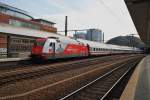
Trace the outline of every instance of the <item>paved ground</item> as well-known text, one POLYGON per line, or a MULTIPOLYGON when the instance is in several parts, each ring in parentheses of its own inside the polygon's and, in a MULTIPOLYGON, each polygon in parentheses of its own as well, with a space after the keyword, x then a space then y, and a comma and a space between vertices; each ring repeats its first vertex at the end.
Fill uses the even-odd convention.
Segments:
POLYGON ((121 100, 150 100, 150 55, 146 57, 138 64, 138 65, 130 79, 128 84, 123 93, 120 99, 121 100))
POLYGON ((29 59, 29 57, 23 57, 21 58, 8 58, 0 59, 0 62, 4 62, 17 61, 29 59))

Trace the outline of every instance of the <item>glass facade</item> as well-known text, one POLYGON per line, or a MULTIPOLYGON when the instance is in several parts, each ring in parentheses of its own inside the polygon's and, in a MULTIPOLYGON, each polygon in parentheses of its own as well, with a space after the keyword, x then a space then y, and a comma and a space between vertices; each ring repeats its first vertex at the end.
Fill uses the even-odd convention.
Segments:
POLYGON ((8 9, 0 6, 0 13, 8 14, 9 15, 21 18, 26 19, 31 19, 33 18, 22 13, 11 10, 8 9))
MULTIPOLYGON (((32 46, 34 45, 35 41, 35 39, 33 38, 25 38, 21 37, 17 36, 19 37, 15 36, 10 36, 9 43, 9 47, 8 45, 9 49, 8 47, 9 53, 9 57, 19 57, 19 55, 23 53, 27 53, 28 52, 30 54, 32 46)), ((27 56, 29 55, 24 55, 27 56)))
POLYGON ((41 21, 41 24, 46 25, 52 27, 53 27, 53 24, 50 23, 45 21, 41 21))
POLYGON ((9 24, 14 26, 21 27, 25 27, 35 29, 40 29, 40 26, 32 24, 33 23, 22 22, 17 20, 11 19, 9 20, 9 24))
POLYGON ((86 39, 88 40, 100 42, 103 42, 103 34, 101 30, 97 29, 89 29, 87 32, 86 39))

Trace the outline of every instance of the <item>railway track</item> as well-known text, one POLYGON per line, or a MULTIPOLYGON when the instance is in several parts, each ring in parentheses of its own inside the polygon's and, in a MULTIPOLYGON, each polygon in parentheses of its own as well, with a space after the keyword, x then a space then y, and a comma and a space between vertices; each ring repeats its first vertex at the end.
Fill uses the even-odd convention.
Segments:
MULTIPOLYGON (((100 56, 102 57, 98 56, 95 57, 93 56, 89 57, 83 57, 77 58, 63 59, 59 59, 46 61, 42 63, 33 63, 30 59, 18 61, 12 61, 4 62, 0 62, 0 71, 7 71, 16 70, 22 68, 26 68, 27 70, 29 66, 29 68, 33 67, 32 68, 36 67, 47 66, 59 63, 68 63, 72 62, 70 63, 77 62, 81 62, 85 60, 85 61, 91 59, 89 60, 93 59, 93 60, 98 58, 98 59, 102 58, 100 59, 108 58, 108 59, 112 56, 100 56)), ((120 56, 122 55, 112 55, 113 57, 120 56)), ((123 54, 122 56, 124 56, 123 54)))
MULTIPOLYGON (((18 61, 20 60, 16 61, 18 60, 14 61, 10 61, 6 62, 8 61, 0 62, 0 70, 1 70, 5 71, 6 69, 6 71, 11 70, 17 69, 20 68, 34 67, 43 66, 52 65, 53 64, 66 62, 64 63, 69 62, 84 60, 91 58, 90 59, 96 58, 100 58, 101 57, 97 56, 94 56, 96 57, 92 56, 90 57, 82 57, 72 58, 68 59, 70 58, 66 59, 68 58, 65 59, 61 58, 63 59, 58 59, 46 61, 44 61, 40 63, 41 62, 36 63, 31 61, 30 58, 29 58, 22 60, 18 61)), ((102 56, 101 58, 105 58, 109 57, 108 58, 111 56, 102 56)))
MULTIPOLYGON (((82 86, 84 86, 92 81, 98 77, 115 68, 124 62, 136 59, 140 59, 144 56, 139 55, 138 57, 136 54, 136 56, 116 57, 119 59, 111 58, 112 61, 107 62, 107 60, 102 63, 100 61, 103 59, 99 60, 97 58, 96 62, 92 60, 92 65, 85 65, 92 69, 90 69, 85 72, 80 73, 75 76, 73 76, 66 78, 60 80, 54 83, 52 83, 48 85, 34 89, 30 91, 22 93, 10 95, 0 97, 0 99, 5 100, 9 100, 11 99, 16 100, 14 99, 21 100, 33 100, 41 98, 39 99, 43 100, 54 100, 59 99, 63 97, 67 94, 76 90, 82 86), (96 63, 98 61, 100 63, 96 63), (99 67, 102 66, 104 67, 99 67), (107 63, 104 63, 105 62, 107 63)), ((18 79, 16 79, 10 75, 10 80, 11 78, 14 79, 9 81, 9 78, 6 77, 5 84, 4 82, 1 86, 8 83, 12 81, 12 82, 22 80, 22 78, 25 79, 31 79, 35 77, 39 77, 44 74, 41 74, 41 72, 44 73, 49 74, 62 73, 64 70, 61 69, 60 71, 53 70, 55 71, 51 73, 51 69, 49 73, 41 71, 39 73, 35 72, 27 74, 23 74, 23 76, 18 74, 16 78, 18 79), (19 76, 19 80, 18 78, 19 76)), ((70 67, 68 71, 72 72, 72 69, 71 71, 70 67)), ((75 64, 79 64, 78 67, 80 64, 80 62, 75 64)), ((83 68, 84 65, 81 64, 83 68)), ((60 67, 62 66, 58 66, 58 68, 60 67)), ((81 68, 77 68, 79 69, 81 68)), ((5 75, 7 75, 6 73, 5 75)), ((63 77, 62 75, 61 77, 63 77)))
MULTIPOLYGON (((46 61, 43 63, 38 63, 40 64, 33 63, 29 60, 17 61, 4 62, 0 62, 0 74, 2 70, 2 72, 5 72, 17 70, 27 69, 37 67, 35 68, 40 67, 47 66, 56 64, 58 63, 62 64, 66 63, 64 64, 69 63, 67 64, 71 63, 75 62, 74 63, 78 62, 87 61, 88 59, 91 60, 98 59, 102 58, 101 59, 109 58, 108 59, 112 56, 107 56, 99 57, 98 56, 93 59, 93 57, 88 58, 84 57, 78 58, 62 59, 61 59, 46 61)), ((116 55, 115 55, 112 57, 116 57, 116 55)))
POLYGON ((108 96, 112 91, 115 86, 126 76, 124 75, 127 75, 129 71, 133 69, 135 66, 140 60, 141 59, 136 59, 129 61, 125 63, 123 63, 117 67, 110 71, 99 77, 93 81, 80 88, 64 97, 59 100, 111 100, 114 98, 109 98, 109 96, 108 96))
POLYGON ((0 74, 0 86, 1 86, 8 83, 18 81, 20 80, 38 77, 45 75, 50 74, 66 71, 72 70, 76 69, 90 66, 95 65, 101 63, 107 62, 115 60, 119 60, 120 58, 124 59, 130 57, 128 56, 121 56, 123 57, 119 56, 120 57, 116 56, 114 57, 106 57, 105 59, 99 58, 92 59, 86 60, 81 61, 67 64, 63 63, 65 64, 60 64, 52 66, 42 66, 38 68, 34 67, 32 70, 32 68, 24 69, 20 69, 18 70, 5 72, 0 74))

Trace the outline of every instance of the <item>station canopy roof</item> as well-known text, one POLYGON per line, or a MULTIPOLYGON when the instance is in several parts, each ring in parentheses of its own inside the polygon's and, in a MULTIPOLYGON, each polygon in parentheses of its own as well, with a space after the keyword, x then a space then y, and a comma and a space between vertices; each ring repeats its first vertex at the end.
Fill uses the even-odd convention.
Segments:
POLYGON ((44 31, 32 29, 20 27, 19 28, 17 27, 6 24, 0 24, 0 33, 14 35, 22 36, 26 37, 24 36, 28 37, 26 36, 30 37, 39 38, 44 38, 55 37, 59 38, 59 39, 64 41, 65 40, 67 42, 73 43, 77 43, 77 41, 68 37, 66 37, 62 35, 54 33, 44 31))

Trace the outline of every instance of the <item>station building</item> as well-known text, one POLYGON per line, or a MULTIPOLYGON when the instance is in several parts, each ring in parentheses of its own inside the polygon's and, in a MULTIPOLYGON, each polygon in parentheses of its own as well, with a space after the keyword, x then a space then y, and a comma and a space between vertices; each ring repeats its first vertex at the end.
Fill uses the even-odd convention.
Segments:
POLYGON ((86 40, 86 33, 82 32, 76 32, 78 33, 74 34, 74 38, 77 39, 82 39, 86 40))
POLYGON ((22 10, 2 3, 0 3, 0 58, 15 57, 25 57, 29 55, 31 51, 31 47, 33 46, 35 39, 39 36, 37 35, 42 35, 42 32, 53 33, 57 33, 57 29, 58 28, 54 27, 55 23, 42 19, 35 19, 31 16, 28 13, 28 12, 22 10))

